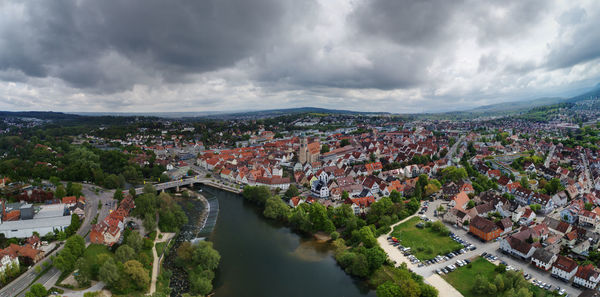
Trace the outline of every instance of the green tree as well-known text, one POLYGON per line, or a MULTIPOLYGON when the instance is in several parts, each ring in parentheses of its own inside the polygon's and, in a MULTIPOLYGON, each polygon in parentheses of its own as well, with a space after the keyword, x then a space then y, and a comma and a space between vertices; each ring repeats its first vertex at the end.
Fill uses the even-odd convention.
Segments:
POLYGON ((350 143, 349 139, 345 138, 340 141, 340 146, 343 147, 349 145, 350 143))
POLYGON ((376 290, 376 293, 377 297, 403 297, 402 293, 402 289, 396 284, 392 282, 388 281, 383 284, 378 286, 376 290))
POLYGON ((50 183, 52 183, 57 188, 60 183, 60 178, 56 176, 51 176, 49 179, 50 183))
POLYGON ((374 271, 383 265, 387 259, 387 255, 379 246, 375 246, 375 247, 368 249, 366 249, 365 255, 366 255, 369 266, 370 271, 372 272, 374 271))
POLYGON ((122 189, 118 188, 117 188, 114 193, 113 198, 114 199, 120 202, 121 201, 122 201, 124 197, 122 189))
POLYGON ((369 264, 367 259, 365 255, 358 253, 354 258, 354 260, 350 266, 350 270, 352 274, 360 277, 365 277, 369 275, 369 264))
POLYGON ((83 187, 81 183, 72 183, 68 190, 67 189, 68 195, 75 196, 78 198, 81 196, 82 196, 83 187))
POLYGON ((212 287, 211 280, 205 278, 201 276, 198 275, 193 277, 190 280, 190 288, 192 293, 197 294, 204 296, 211 292, 212 291, 212 287))
POLYGON ((370 248, 374 246, 376 246, 377 242, 375 237, 370 227, 366 226, 364 226, 359 230, 359 234, 360 242, 362 242, 363 243, 365 247, 370 248))
POLYGON ((143 240, 139 233, 137 232, 130 232, 125 241, 126 245, 130 246, 137 254, 141 249, 143 244, 143 240))
POLYGON ((121 262, 124 263, 130 260, 136 259, 137 257, 136 251, 134 249, 127 245, 123 245, 118 248, 117 249, 115 253, 116 259, 121 262))
POLYGON ((144 217, 143 222, 143 226, 147 233, 151 232, 155 230, 157 225, 156 222, 155 215, 153 214, 146 214, 144 217))
POLYGON ((125 274, 129 277, 138 289, 143 290, 148 286, 149 282, 149 277, 148 272, 144 269, 142 264, 135 260, 130 260, 126 262, 125 261, 123 270, 125 274))
POLYGON ((278 220, 284 220, 288 218, 289 212, 289 206, 281 199, 277 196, 272 196, 267 199, 264 210, 263 215, 268 218, 278 220))
POLYGON ((400 193, 398 191, 394 190, 393 189, 389 196, 393 203, 398 203, 402 201, 402 197, 400 193))
POLYGON ((67 195, 66 191, 63 185, 61 184, 59 184, 56 188, 54 195, 57 199, 61 199, 67 195))
POLYGON ((32 285, 30 289, 25 295, 27 297, 44 297, 48 295, 48 293, 45 287, 42 285, 38 283, 36 283, 32 285))
POLYGON ((289 186, 289 187, 286 191, 284 195, 285 198, 289 200, 290 199, 296 196, 300 195, 298 188, 294 185, 293 184, 289 186))
POLYGON ((471 209, 471 208, 475 207, 475 202, 473 200, 469 200, 467 204, 467 209, 471 209))
POLYGON ((156 195, 157 190, 156 189, 152 184, 148 183, 144 185, 143 189, 143 193, 146 194, 152 194, 156 195))
POLYGON ((322 144, 320 152, 322 154, 326 153, 330 151, 330 148, 328 144, 322 144))

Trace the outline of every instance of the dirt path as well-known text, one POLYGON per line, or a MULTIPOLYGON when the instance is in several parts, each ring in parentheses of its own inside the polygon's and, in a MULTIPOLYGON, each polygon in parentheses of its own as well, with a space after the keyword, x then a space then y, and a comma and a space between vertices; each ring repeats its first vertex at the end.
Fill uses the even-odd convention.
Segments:
POLYGON ((162 239, 161 236, 161 232, 157 227, 156 232, 157 232, 152 251, 154 259, 153 263, 152 272, 152 276, 149 293, 146 295, 153 295, 156 290, 156 283, 160 268, 161 260, 162 262, 162 256, 160 259, 156 250, 156 244, 162 242, 167 242, 176 235, 173 233, 162 233, 162 239))

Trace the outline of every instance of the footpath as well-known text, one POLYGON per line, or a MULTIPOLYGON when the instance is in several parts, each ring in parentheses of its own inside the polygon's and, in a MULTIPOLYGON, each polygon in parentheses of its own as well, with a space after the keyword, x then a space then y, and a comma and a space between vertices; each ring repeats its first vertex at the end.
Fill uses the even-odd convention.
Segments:
MULTIPOLYGON (((388 257, 398 265, 401 263, 405 263, 410 270, 415 271, 416 266, 410 262, 408 258, 398 249, 389 243, 387 239, 388 235, 393 231, 394 227, 410 219, 417 215, 412 215, 391 226, 392 231, 390 233, 379 236, 377 240, 381 248, 387 253, 388 257)), ((440 297, 460 297, 464 296, 437 274, 434 274, 425 279, 424 277, 424 281, 437 289, 440 297)))

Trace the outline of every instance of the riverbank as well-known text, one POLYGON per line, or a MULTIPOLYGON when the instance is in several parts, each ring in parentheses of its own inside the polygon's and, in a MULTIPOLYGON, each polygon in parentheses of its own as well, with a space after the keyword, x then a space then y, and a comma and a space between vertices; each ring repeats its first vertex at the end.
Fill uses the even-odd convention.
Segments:
POLYGON ((204 203, 204 208, 201 214, 200 213, 200 218, 201 224, 199 225, 199 229, 201 230, 206 226, 207 218, 208 220, 208 215, 211 209, 211 207, 208 201, 204 195, 198 193, 194 193, 194 194, 198 200, 202 201, 203 205, 204 203))
POLYGON ((214 194, 218 199, 222 210, 219 214, 219 221, 209 239, 221 255, 221 263, 216 273, 214 297, 239 297, 262 296, 267 297, 290 296, 312 296, 317 297, 340 296, 364 296, 375 297, 375 291, 371 290, 365 282, 347 274, 337 264, 333 256, 333 252, 328 243, 320 243, 311 237, 303 236, 275 220, 270 220, 264 217, 262 208, 233 193, 223 191, 208 189, 206 194, 214 194))

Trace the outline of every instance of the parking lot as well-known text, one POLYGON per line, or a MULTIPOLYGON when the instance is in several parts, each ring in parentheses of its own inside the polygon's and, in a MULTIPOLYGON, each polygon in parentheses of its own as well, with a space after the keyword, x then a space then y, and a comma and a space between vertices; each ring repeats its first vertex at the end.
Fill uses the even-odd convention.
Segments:
MULTIPOLYGON (((429 277, 433 274, 439 274, 447 273, 461 266, 466 265, 469 261, 478 256, 483 255, 491 262, 497 265, 502 264, 506 265, 508 270, 522 270, 525 277, 536 286, 549 290, 563 290, 566 296, 578 296, 581 290, 574 287, 569 284, 551 277, 550 272, 546 272, 536 268, 528 262, 514 258, 508 255, 503 254, 499 248, 499 241, 484 242, 470 233, 463 229, 447 225, 451 232, 451 238, 469 248, 463 249, 451 254, 441 255, 430 261, 426 261, 422 262, 412 256, 409 250, 402 246, 401 242, 396 243, 389 237, 386 244, 394 246, 411 265, 408 265, 412 270, 425 278, 429 277)), ((434 217, 434 212, 439 206, 445 204, 441 200, 437 200, 429 203, 426 211, 418 216, 425 217, 430 220, 438 220, 442 218, 438 217, 434 217)))

